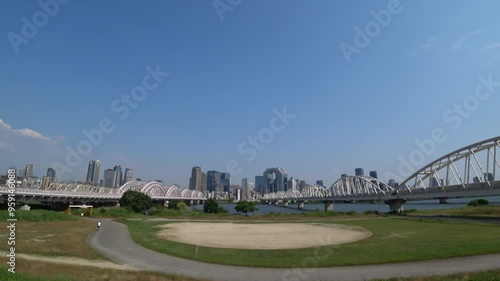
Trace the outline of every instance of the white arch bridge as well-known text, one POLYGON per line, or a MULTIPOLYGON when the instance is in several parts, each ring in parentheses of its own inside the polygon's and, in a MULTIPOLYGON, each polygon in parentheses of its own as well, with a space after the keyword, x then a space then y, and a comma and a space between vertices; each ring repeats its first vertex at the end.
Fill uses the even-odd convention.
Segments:
MULTIPOLYGON (((168 200, 181 200, 185 201, 189 204, 197 204, 207 199, 203 192, 181 188, 178 185, 168 186, 156 181, 131 181, 118 188, 113 188, 99 187, 82 184, 74 184, 52 183, 45 189, 23 188, 15 187, 14 192, 16 201, 21 202, 26 204, 46 202, 51 203, 71 203, 75 202, 88 203, 118 203, 123 194, 129 190, 139 191, 148 195, 155 201, 161 201, 168 205, 168 200)), ((8 186, 0 186, 0 200, 5 201, 10 192, 8 186)))
POLYGON ((431 199, 439 199, 442 204, 449 198, 488 196, 500 195, 500 182, 497 175, 500 170, 499 152, 500 144, 500 136, 469 145, 445 155, 432 162, 415 172, 397 186, 388 184, 378 179, 365 176, 348 176, 340 178, 329 189, 321 186, 309 186, 300 192, 296 190, 266 194, 260 199, 272 203, 282 202, 286 205, 293 200, 299 203, 299 209, 303 208, 304 201, 324 201, 326 210, 333 210, 333 201, 371 201, 382 200, 388 204, 392 212, 399 212, 403 210, 403 204, 408 200, 431 199))

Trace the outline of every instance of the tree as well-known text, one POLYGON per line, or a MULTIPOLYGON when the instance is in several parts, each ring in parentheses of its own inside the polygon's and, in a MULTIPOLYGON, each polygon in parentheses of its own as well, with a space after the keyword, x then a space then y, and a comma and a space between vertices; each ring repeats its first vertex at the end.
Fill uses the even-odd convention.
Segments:
POLYGON ((189 207, 188 207, 184 201, 180 200, 172 200, 169 202, 168 209, 183 210, 188 210, 189 207))
POLYGON ((222 207, 220 207, 216 201, 212 199, 209 199, 204 202, 204 212, 207 213, 214 213, 212 214, 221 213, 227 213, 227 210, 222 207))
POLYGON ((127 207, 131 208, 135 213, 145 212, 150 209, 153 205, 153 203, 150 196, 141 192, 128 190, 124 193, 120 199, 119 204, 120 202, 120 206, 127 207))
POLYGON ((256 204, 255 202, 245 201, 239 201, 236 205, 235 210, 239 213, 241 212, 246 214, 246 216, 248 216, 248 212, 253 212, 258 210, 258 208, 256 208, 256 204))

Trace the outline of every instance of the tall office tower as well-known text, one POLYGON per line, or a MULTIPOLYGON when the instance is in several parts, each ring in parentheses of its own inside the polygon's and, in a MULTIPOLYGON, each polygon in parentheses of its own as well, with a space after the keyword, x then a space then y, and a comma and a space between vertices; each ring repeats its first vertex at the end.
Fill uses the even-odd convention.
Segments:
POLYGON ((388 184, 390 186, 393 188, 396 188, 397 184, 396 186, 396 183, 394 179, 389 179, 388 184))
POLYGON ((369 173, 370 177, 377 179, 378 178, 377 171, 370 171, 369 173))
POLYGON ((299 191, 302 192, 305 188, 307 185, 305 181, 303 180, 301 180, 299 184, 299 191))
POLYGON ((127 183, 128 182, 133 180, 133 171, 135 170, 127 168, 126 167, 124 176, 124 180, 123 184, 127 183))
POLYGON ((55 169, 51 168, 49 168, 48 167, 46 176, 49 178, 56 178, 56 173, 55 169))
POLYGON ((200 191, 204 193, 206 193, 207 187, 207 174, 204 172, 202 172, 201 175, 201 189, 200 191))
POLYGON ((321 186, 325 187, 324 186, 324 184, 323 180, 317 180, 316 183, 316 185, 321 186))
POLYGON ((212 193, 218 194, 223 193, 223 185, 221 181, 221 173, 217 171, 208 171, 207 174, 207 193, 212 193))
POLYGON ((112 188, 116 186, 116 171, 113 169, 106 169, 104 172, 104 184, 103 182, 104 187, 108 187, 112 188))
POLYGON ((267 185, 268 185, 267 179, 263 176, 255 176, 255 191, 261 194, 268 193, 267 185))
POLYGON ((25 173, 26 169, 25 168, 21 168, 18 175, 17 173, 16 176, 17 177, 25 177, 25 173))
POLYGON ((241 187, 243 191, 243 200, 248 200, 250 192, 249 191, 249 183, 247 178, 243 178, 242 180, 241 187))
POLYGON ((114 185, 113 187, 117 188, 121 187, 122 181, 123 181, 122 176, 122 169, 120 165, 115 165, 114 168, 115 174, 115 178, 114 185))
POLYGON ((189 188, 190 190, 194 190, 201 191, 201 182, 202 174, 201 169, 199 166, 195 166, 192 168, 192 172, 190 180, 190 184, 189 188))
POLYGON ((361 168, 356 168, 355 171, 355 176, 362 176, 360 177, 364 176, 364 170, 361 168))
POLYGON ((282 191, 286 191, 287 189, 288 181, 288 177, 287 172, 282 168, 277 168, 268 168, 263 174, 264 178, 267 180, 266 190, 271 193, 276 192, 282 191))
POLYGON ((288 191, 289 189, 293 190, 297 190, 298 188, 299 181, 298 180, 293 178, 292 176, 288 181, 287 187, 288 191))
POLYGON ((347 177, 347 174, 341 174, 341 178, 343 178, 347 177))
POLYGON ((27 164, 25 170, 25 172, 24 177, 27 178, 32 178, 34 175, 34 165, 32 164, 27 164))
POLYGON ((222 172, 221 175, 221 181, 223 185, 223 192, 230 192, 230 184, 231 186, 230 178, 230 174, 225 172, 222 172))
POLYGON ((100 160, 90 160, 89 163, 87 175, 86 183, 92 185, 98 186, 99 184, 100 160))

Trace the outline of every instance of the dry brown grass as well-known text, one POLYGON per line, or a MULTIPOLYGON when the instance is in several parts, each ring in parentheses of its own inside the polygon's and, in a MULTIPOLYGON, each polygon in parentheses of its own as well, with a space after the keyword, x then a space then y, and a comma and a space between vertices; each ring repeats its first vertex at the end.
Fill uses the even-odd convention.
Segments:
MULTIPOLYGON (((16 251, 20 253, 41 255, 48 256, 73 256, 88 259, 103 259, 100 255, 95 252, 86 244, 86 240, 89 234, 96 228, 93 222, 81 220, 82 221, 65 221, 43 222, 16 222, 16 251)), ((0 250, 7 251, 9 246, 5 243, 0 243, 0 250)), ((6 237, 0 237, 2 240, 6 237)))
MULTIPOLYGON (((97 280, 110 281, 202 281, 202 279, 196 279, 150 272, 121 270, 105 269, 87 266, 82 266, 64 265, 39 261, 30 261, 19 259, 15 270, 33 276, 56 277, 60 277, 65 280, 86 281, 93 281, 97 280)), ((2 263, 7 260, 5 258, 1 258, 2 263)))

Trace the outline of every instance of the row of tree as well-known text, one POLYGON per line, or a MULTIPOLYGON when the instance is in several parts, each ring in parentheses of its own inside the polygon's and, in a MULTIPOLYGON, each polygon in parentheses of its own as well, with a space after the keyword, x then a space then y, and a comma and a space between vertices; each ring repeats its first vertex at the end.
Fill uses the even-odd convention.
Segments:
MULTIPOLYGON (((129 190, 124 193, 121 198, 119 202, 121 206, 125 207, 130 208, 135 212, 140 213, 142 212, 147 213, 154 205, 151 197, 146 194, 137 191, 133 191, 129 190)), ((203 209, 205 213, 227 213, 228 211, 224 208, 220 206, 214 199, 209 199, 205 201, 203 209)), ((247 214, 258 210, 255 202, 243 201, 239 201, 236 205, 235 210, 239 213, 244 213, 248 216, 247 214)), ((184 201, 180 200, 173 200, 169 202, 169 209, 183 210, 187 210, 188 207, 184 201)))

